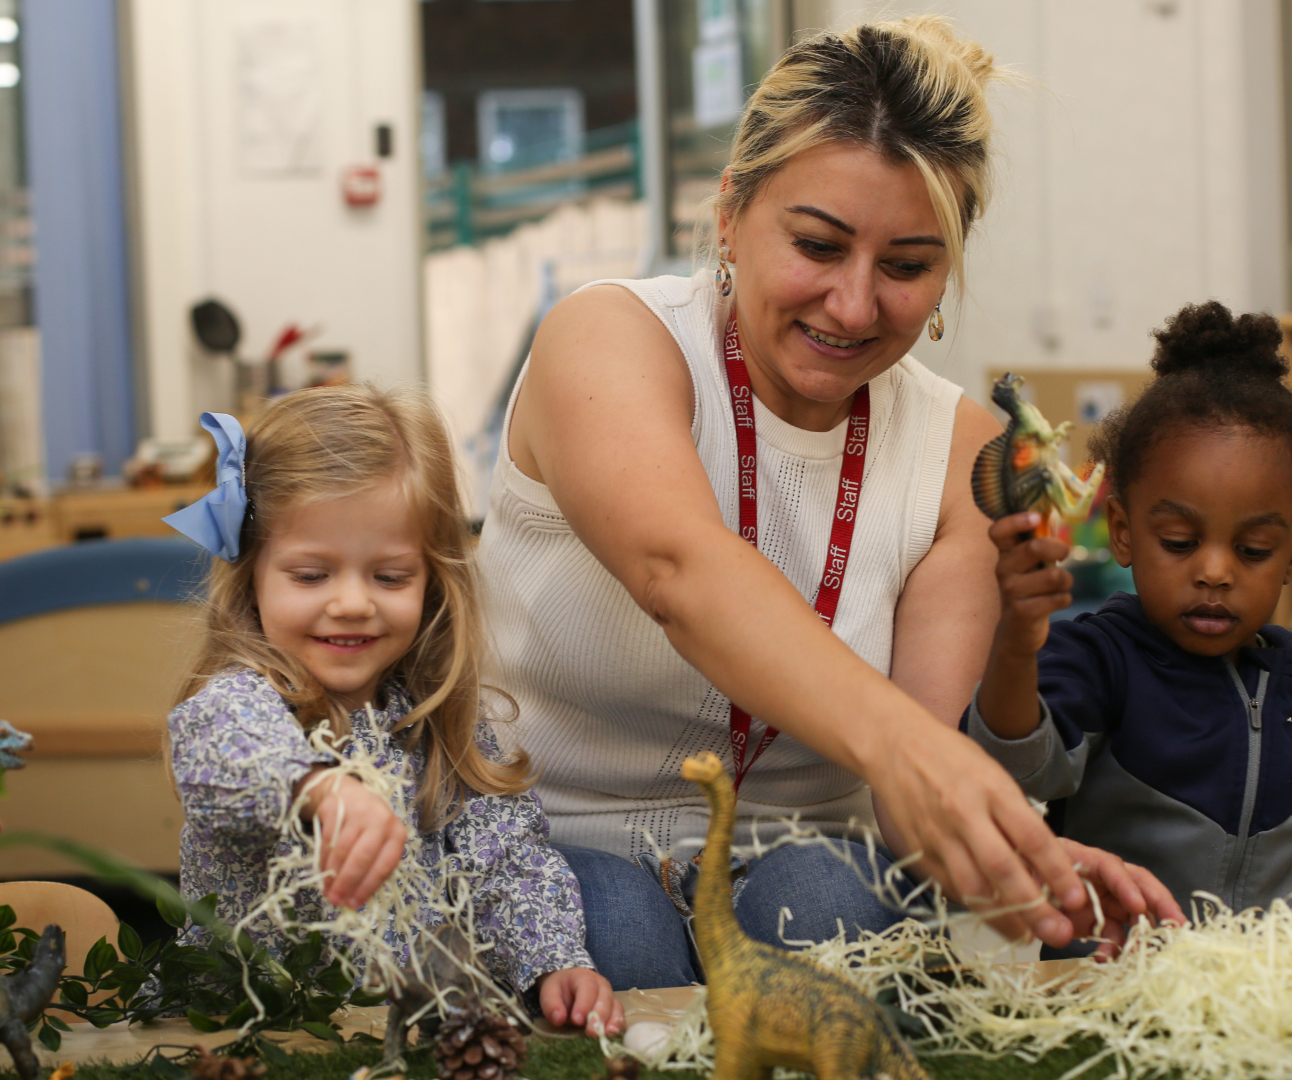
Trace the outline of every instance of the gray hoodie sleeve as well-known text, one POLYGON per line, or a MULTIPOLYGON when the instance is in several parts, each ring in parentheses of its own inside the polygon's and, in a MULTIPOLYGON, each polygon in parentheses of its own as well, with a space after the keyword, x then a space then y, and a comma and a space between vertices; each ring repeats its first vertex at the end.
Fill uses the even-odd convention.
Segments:
POLYGON ((1064 746, 1044 697, 1040 697, 1042 719, 1035 731, 1022 739, 1004 739, 993 733, 983 719, 978 707, 978 691, 977 687, 967 715, 966 733, 1007 770, 1027 795, 1039 801, 1049 801, 1073 795, 1079 788, 1093 743, 1091 734, 1087 734, 1075 748, 1068 750, 1064 746))

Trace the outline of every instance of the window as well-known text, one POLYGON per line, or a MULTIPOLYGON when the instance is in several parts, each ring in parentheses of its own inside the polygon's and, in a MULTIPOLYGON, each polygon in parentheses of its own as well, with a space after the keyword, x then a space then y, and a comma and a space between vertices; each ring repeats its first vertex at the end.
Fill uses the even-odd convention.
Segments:
POLYGON ((582 94, 576 89, 489 90, 478 97, 477 114, 481 167, 484 172, 498 172, 576 158, 581 153, 584 127, 582 94))
POLYGON ((423 173, 426 178, 433 179, 443 173, 447 165, 447 150, 444 95, 437 91, 425 90, 422 97, 421 122, 419 140, 419 150, 423 173))

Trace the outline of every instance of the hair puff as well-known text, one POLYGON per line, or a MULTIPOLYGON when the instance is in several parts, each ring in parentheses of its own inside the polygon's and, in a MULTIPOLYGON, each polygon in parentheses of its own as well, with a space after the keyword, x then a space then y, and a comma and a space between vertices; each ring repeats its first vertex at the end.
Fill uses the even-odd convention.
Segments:
POLYGON ((1168 320, 1164 327, 1154 332, 1158 345, 1151 366, 1160 377, 1191 371, 1207 371, 1280 381, 1288 372, 1290 366, 1279 352, 1282 341, 1282 332, 1276 319, 1267 313, 1245 313, 1236 318, 1228 308, 1214 299, 1201 304, 1188 304, 1168 320))

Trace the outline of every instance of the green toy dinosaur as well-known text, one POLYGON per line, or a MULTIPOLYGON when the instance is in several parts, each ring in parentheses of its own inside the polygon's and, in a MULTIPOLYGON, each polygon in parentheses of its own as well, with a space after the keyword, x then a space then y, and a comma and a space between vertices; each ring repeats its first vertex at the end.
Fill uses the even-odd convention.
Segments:
POLYGON ((1011 417, 1006 430, 983 447, 974 464, 971 483, 975 502, 983 513, 994 520, 1032 509, 1043 516, 1039 533, 1045 536, 1051 511, 1071 523, 1081 522, 1086 518, 1104 475, 1104 464, 1098 464, 1084 482, 1060 459, 1058 447, 1071 431, 1072 423, 1066 421, 1053 428, 1035 405, 1022 399, 1018 393, 1023 377, 1007 373, 993 387, 992 400, 1011 417))
POLYGON ((707 1010, 716 1045, 714 1080, 767 1080, 775 1066, 816 1073, 820 1080, 856 1080, 859 1076, 890 1080, 929 1080, 883 1010, 853 985, 802 956, 751 940, 739 927, 731 901, 730 852, 737 802, 732 784, 717 755, 707 752, 682 762, 681 775, 703 788, 710 807, 709 827, 694 904, 696 941, 708 984, 707 1010))

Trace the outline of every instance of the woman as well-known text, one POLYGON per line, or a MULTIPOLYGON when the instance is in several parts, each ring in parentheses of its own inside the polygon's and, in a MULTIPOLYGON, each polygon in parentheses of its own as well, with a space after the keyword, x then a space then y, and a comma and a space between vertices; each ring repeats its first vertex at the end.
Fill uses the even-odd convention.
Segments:
MULTIPOLYGON (((647 851, 646 830, 665 848, 704 833, 703 797, 677 775, 681 759, 704 748, 728 755, 741 786, 738 840, 748 840, 752 817, 798 817, 830 835, 870 816, 870 791, 886 843, 960 898, 1028 907, 996 924, 1062 946, 1091 916, 1071 858, 999 767, 954 729, 981 671, 998 610, 986 523, 972 503, 968 479, 975 452, 1000 429, 984 410, 905 354, 925 329, 940 338, 946 285, 961 272, 965 234, 986 200, 990 118, 983 89, 998 74, 981 48, 956 39, 942 19, 924 17, 868 26, 792 47, 746 106, 718 198, 719 282, 673 278, 596 285, 567 298, 544 320, 512 404, 481 547, 482 571, 502 665, 497 681, 520 701, 519 739, 533 756, 554 835, 580 880, 589 917, 589 950, 616 987, 680 984, 697 978, 680 917, 663 891, 627 857, 647 851)), ((749 868, 736 910, 748 933, 776 942, 780 907, 794 912, 786 938, 832 936, 836 918, 877 930, 893 919, 839 860, 817 847, 784 847, 749 868)), ((1080 857, 1132 912, 1163 903, 1159 885, 1107 856, 1083 850, 1080 857)))

